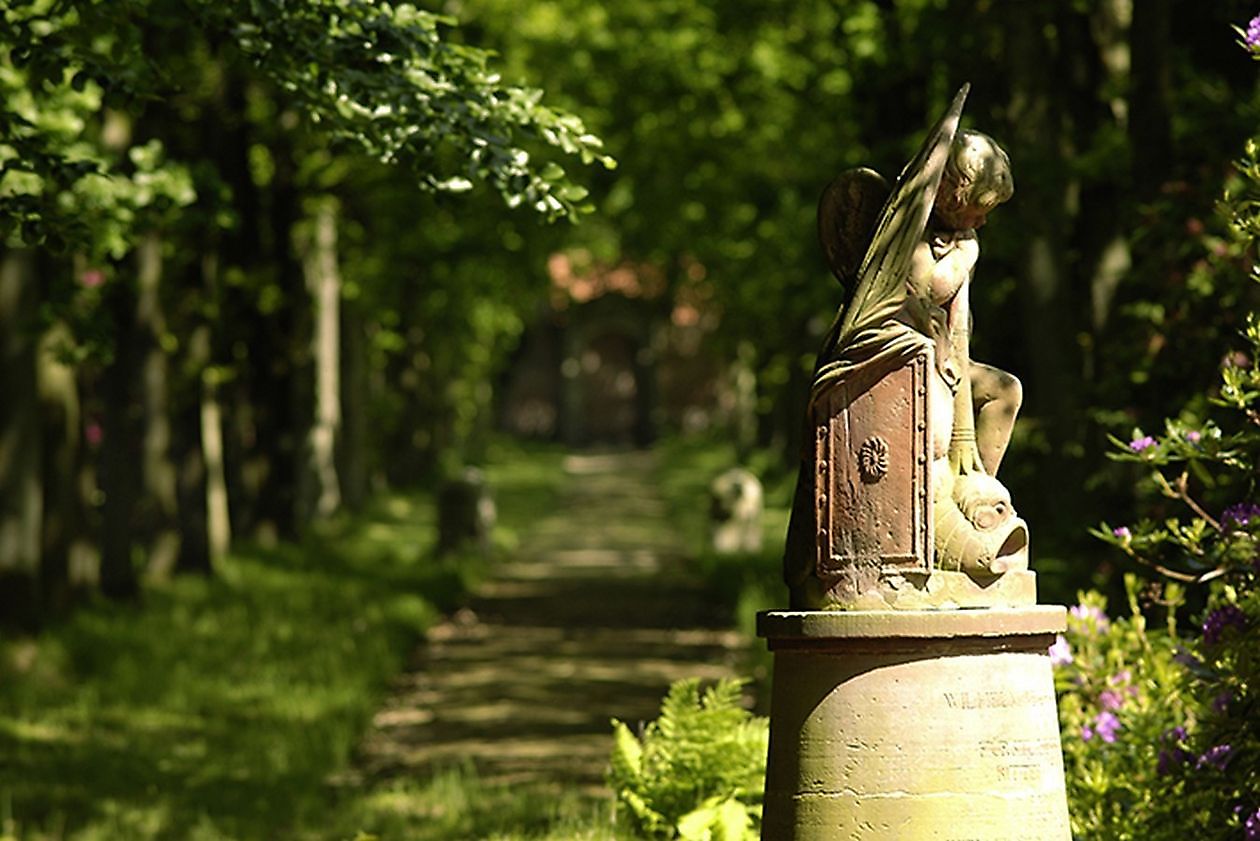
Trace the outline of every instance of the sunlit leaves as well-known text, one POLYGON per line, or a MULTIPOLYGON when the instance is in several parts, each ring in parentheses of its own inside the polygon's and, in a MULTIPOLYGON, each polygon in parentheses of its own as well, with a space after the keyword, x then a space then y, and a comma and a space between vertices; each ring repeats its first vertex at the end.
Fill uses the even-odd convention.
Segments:
POLYGON ((74 244, 76 248, 118 255, 140 210, 191 203, 191 181, 180 167, 159 163, 160 147, 147 148, 135 159, 111 141, 104 124, 147 100, 177 92, 178 85, 165 77, 158 45, 181 42, 192 28, 210 41, 226 43, 329 140, 378 160, 406 168, 418 188, 459 193, 482 181, 494 186, 510 206, 527 206, 549 218, 578 216, 585 194, 563 169, 545 167, 546 155, 532 156, 527 148, 575 157, 585 164, 614 165, 599 141, 576 116, 544 105, 541 91, 503 84, 485 50, 453 42, 446 36, 453 21, 410 5, 346 0, 288 3, 277 0, 125 0, 74 4, 49 0, 13 0, 0 13, 0 235, 15 235, 26 244, 74 244))

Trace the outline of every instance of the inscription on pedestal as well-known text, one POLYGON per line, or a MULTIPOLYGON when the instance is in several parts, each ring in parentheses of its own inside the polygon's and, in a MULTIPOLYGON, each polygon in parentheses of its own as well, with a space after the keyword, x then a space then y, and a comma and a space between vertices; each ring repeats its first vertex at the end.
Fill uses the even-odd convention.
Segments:
POLYGON ((1032 692, 1016 692, 1009 690, 985 690, 979 691, 943 692, 943 696, 949 708, 958 710, 987 709, 1032 706, 1045 703, 1050 699, 1040 693, 1032 692))

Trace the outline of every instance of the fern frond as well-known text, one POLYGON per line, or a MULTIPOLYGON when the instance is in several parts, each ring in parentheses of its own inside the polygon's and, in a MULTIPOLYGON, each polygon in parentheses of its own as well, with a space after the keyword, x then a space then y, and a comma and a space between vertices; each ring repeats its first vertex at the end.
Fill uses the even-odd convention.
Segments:
POLYGON ((639 830, 653 837, 676 835, 697 841, 742 841, 759 822, 768 740, 767 720, 754 717, 742 707, 743 680, 726 679, 702 689, 699 679, 676 681, 662 701, 660 717, 646 726, 638 738, 622 723, 614 721, 614 744, 609 778, 620 802, 625 803, 639 830))
POLYGON ((642 770, 642 759, 643 749, 638 739, 623 722, 613 719, 612 724, 614 735, 614 746, 611 758, 611 778, 615 787, 632 784, 640 778, 642 770))

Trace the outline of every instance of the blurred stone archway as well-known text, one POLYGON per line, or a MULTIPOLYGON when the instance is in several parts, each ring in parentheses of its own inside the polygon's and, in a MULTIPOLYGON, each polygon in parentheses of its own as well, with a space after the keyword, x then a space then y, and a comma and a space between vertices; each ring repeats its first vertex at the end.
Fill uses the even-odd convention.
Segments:
POLYGON ((605 446, 645 446, 654 440, 657 392, 654 344, 658 319, 653 302, 617 294, 607 294, 585 302, 570 305, 561 310, 550 309, 528 328, 505 376, 500 413, 500 427, 521 437, 560 441, 572 447, 605 446))

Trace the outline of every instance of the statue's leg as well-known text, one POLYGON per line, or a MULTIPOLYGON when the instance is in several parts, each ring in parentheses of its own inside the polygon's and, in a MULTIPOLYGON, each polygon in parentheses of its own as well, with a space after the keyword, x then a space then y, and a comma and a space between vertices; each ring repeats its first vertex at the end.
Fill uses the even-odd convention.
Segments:
POLYGON ((1009 443, 1016 416, 1022 402, 1022 387, 1018 379, 1010 374, 994 367, 973 361, 970 366, 973 405, 975 412, 975 428, 978 448, 983 465, 990 475, 995 475, 1009 443))

